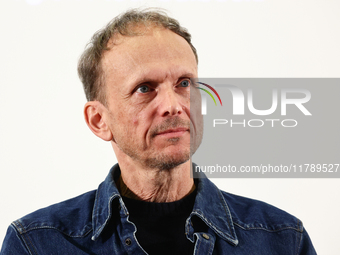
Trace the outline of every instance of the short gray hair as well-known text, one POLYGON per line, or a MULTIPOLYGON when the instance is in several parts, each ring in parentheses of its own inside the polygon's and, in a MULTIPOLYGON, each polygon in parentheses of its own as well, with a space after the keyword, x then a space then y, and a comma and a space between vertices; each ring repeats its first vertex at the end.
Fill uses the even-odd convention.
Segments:
POLYGON ((141 34, 135 27, 141 24, 146 27, 153 26, 159 26, 170 30, 184 38, 190 46, 195 56, 197 63, 198 61, 197 51, 191 42, 191 34, 183 27, 181 27, 178 21, 168 16, 164 11, 157 9, 146 9, 142 10, 136 9, 132 9, 116 17, 108 23, 105 27, 94 34, 80 58, 78 64, 78 73, 83 86, 86 97, 88 101, 98 100, 99 101, 106 105, 106 100, 104 90, 104 79, 103 70, 101 64, 101 60, 104 52, 111 49, 108 46, 109 40, 118 34, 125 36, 133 36, 141 34))

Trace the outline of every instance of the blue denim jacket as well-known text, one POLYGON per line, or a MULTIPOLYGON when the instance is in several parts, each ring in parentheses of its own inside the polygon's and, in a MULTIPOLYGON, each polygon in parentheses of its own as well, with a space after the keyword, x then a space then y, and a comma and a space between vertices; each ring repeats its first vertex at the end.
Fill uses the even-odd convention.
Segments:
MULTIPOLYGON (((62 255, 103 254, 130 254, 137 255, 146 253, 135 238, 136 229, 134 224, 129 221, 129 215, 113 179, 120 174, 119 166, 115 165, 111 170, 105 181, 99 185, 98 190, 89 192, 77 197, 37 211, 13 222, 8 229, 0 254, 5 255, 38 255, 57 254, 62 255)), ((297 254, 316 254, 309 237, 300 220, 279 209, 262 202, 234 195, 221 191, 208 179, 204 178, 198 180, 197 193, 193 210, 185 225, 185 232, 188 239, 195 244, 194 254, 200 255, 217 254, 252 255, 297 254), (198 216, 208 227, 206 233, 196 232, 191 220, 194 215, 198 216)))

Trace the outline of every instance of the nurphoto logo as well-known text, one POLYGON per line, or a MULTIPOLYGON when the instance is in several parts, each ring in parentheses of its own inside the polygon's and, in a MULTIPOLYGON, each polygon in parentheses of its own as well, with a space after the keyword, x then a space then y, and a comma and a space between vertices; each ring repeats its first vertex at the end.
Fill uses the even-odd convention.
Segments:
MULTIPOLYGON (((230 127, 262 127, 269 124, 273 128, 276 123, 280 123, 282 127, 296 127, 298 123, 297 119, 291 119, 268 118, 272 115, 287 116, 287 107, 291 110, 297 111, 304 116, 311 116, 312 114, 307 108, 306 104, 310 101, 312 97, 310 91, 304 88, 294 88, 290 87, 282 88, 271 87, 265 89, 270 92, 270 96, 264 96, 261 90, 257 89, 256 87, 240 88, 239 86, 227 84, 219 83, 213 86, 203 82, 195 82, 210 89, 217 97, 221 106, 228 110, 232 106, 232 116, 258 116, 255 118, 238 120, 234 119, 218 118, 213 118, 213 127, 220 125, 230 125, 230 127), (255 102, 266 102, 266 107, 261 109, 255 106, 255 102), (222 103, 222 98, 226 103, 223 107, 222 103), (259 118, 259 116, 266 116, 266 118, 259 118), (220 91, 218 94, 216 90, 220 91), (231 95, 231 100, 229 99, 231 95)), ((201 111, 202 115, 207 115, 208 110, 206 94, 203 92, 202 97, 201 111)), ((206 89, 201 87, 195 87, 207 93, 212 99, 217 106, 217 103, 212 93, 206 89)))

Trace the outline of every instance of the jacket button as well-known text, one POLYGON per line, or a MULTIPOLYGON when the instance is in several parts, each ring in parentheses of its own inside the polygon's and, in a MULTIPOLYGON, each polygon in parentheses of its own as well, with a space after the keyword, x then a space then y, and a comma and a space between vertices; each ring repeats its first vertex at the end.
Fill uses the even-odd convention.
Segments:
POLYGON ((203 238, 207 239, 208 241, 210 238, 207 234, 203 233, 205 234, 202 234, 203 238))
POLYGON ((128 246, 130 246, 132 243, 131 239, 127 238, 125 241, 125 244, 128 246))

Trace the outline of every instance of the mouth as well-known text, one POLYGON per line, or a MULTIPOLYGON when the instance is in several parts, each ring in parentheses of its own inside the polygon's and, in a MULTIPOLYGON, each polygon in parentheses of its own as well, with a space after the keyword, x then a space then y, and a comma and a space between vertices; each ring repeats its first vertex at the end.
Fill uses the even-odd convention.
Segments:
POLYGON ((183 136, 190 132, 190 122, 189 120, 185 120, 178 117, 173 117, 175 118, 168 118, 161 123, 153 127, 150 131, 151 138, 155 138, 157 137, 167 139, 178 138, 178 139, 183 136))
POLYGON ((187 128, 180 127, 178 128, 173 128, 162 131, 156 134, 156 136, 169 137, 175 137, 180 136, 187 132, 188 131, 190 130, 187 128))

